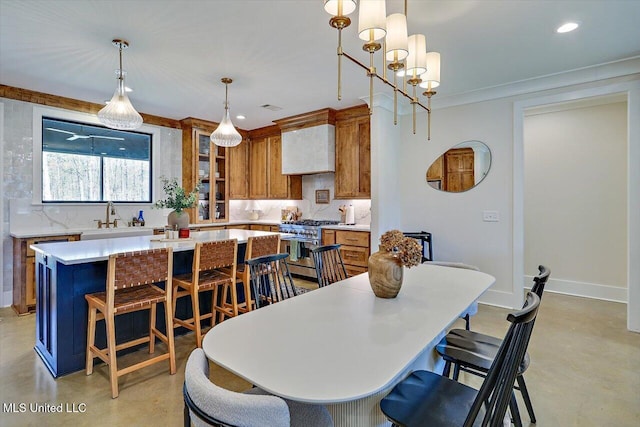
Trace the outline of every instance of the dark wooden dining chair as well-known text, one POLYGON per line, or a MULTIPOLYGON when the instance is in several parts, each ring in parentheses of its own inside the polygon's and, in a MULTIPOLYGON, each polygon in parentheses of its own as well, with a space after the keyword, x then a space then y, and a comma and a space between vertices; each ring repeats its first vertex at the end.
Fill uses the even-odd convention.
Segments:
POLYGON ((412 427, 422 426, 427 427, 469 427, 477 425, 502 427, 507 408, 513 411, 515 406, 512 390, 519 367, 523 360, 531 330, 538 311, 540 300, 537 294, 528 292, 524 309, 507 315, 507 319, 511 324, 479 390, 474 389, 456 381, 429 371, 415 371, 399 383, 393 389, 380 403, 381 410, 394 425, 412 427))
MULTIPOLYGON (((503 340, 499 338, 473 331, 458 329, 453 329, 437 344, 436 349, 446 362, 442 375, 449 376, 452 364, 454 366, 453 379, 458 380, 460 370, 479 376, 485 376, 498 352, 503 340)), ((517 383, 516 389, 520 391, 532 423, 537 422, 524 377, 524 373, 530 364, 530 354, 526 353, 518 370, 516 379, 517 383)), ((538 275, 534 277, 532 290, 541 300, 545 285, 549 278, 551 272, 547 267, 540 265, 538 275)), ((517 426, 521 424, 518 411, 511 415, 515 417, 514 421, 517 426)), ((529 333, 534 329, 532 324, 529 333)), ((529 340, 527 336, 527 345, 529 340)))
POLYGON ((290 256, 286 253, 280 253, 253 258, 246 261, 247 266, 248 265, 256 303, 256 308, 281 301, 285 299, 297 296, 297 292, 286 259, 290 256))
POLYGON ((84 295, 88 305, 88 320, 86 354, 86 376, 93 373, 94 358, 98 357, 109 366, 109 373, 112 399, 119 396, 118 378, 128 373, 165 360, 169 361, 170 374, 175 374, 176 370, 174 338, 172 324, 172 280, 173 254, 172 247, 142 251, 122 253, 110 255, 107 265, 106 291, 84 295), (149 335, 141 338, 116 343, 116 325, 115 318, 119 315, 141 310, 149 310, 149 335), (167 345, 167 352, 123 368, 118 366, 116 353, 121 350, 148 342, 150 355, 154 353, 156 337, 167 345), (105 320, 107 348, 100 348, 95 344, 96 322, 103 319, 105 320), (158 303, 164 304, 166 332, 165 335, 156 328, 156 307, 158 303), (162 287, 156 284, 163 283, 162 287))
MULTIPOLYGON (((236 281, 242 282, 244 287, 244 302, 238 304, 238 308, 241 313, 251 311, 255 302, 251 296, 250 274, 249 269, 246 264, 246 260, 262 256, 279 253, 280 251, 280 235, 277 234, 262 236, 253 236, 248 238, 245 253, 245 263, 238 265, 236 271, 236 281)), ((223 299, 226 299, 226 292, 223 292, 223 299)))
POLYGON ((318 286, 323 287, 347 278, 347 273, 340 251, 341 244, 334 244, 315 247, 311 250, 317 277, 318 286))

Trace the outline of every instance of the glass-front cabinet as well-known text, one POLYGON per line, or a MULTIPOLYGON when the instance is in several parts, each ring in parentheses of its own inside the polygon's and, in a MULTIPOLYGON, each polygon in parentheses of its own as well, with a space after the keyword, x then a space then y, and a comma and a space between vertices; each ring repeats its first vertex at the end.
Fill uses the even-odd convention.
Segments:
POLYGON ((216 146, 210 142, 210 134, 217 125, 213 123, 195 119, 184 119, 183 124, 183 163, 182 167, 183 179, 183 187, 188 191, 200 182, 197 207, 190 210, 190 223, 200 223, 223 222, 228 221, 228 211, 229 190, 227 173, 228 169, 228 155, 226 148, 216 146))

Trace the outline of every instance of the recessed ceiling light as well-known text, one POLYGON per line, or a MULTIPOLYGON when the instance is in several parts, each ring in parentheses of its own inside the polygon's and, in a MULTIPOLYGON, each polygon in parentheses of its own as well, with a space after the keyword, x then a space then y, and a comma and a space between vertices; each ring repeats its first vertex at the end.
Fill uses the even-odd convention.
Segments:
POLYGON ((579 24, 575 22, 568 22, 564 24, 557 28, 556 32, 559 33, 565 33, 570 32, 578 28, 579 24))
POLYGON ((243 115, 237 115, 236 118, 240 120, 244 120, 246 117, 243 115))

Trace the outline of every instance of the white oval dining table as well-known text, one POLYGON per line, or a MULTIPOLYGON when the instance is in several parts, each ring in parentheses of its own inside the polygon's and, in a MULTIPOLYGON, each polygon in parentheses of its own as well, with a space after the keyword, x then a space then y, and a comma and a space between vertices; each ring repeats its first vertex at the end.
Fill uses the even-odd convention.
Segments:
POLYGON ((434 348, 451 324, 496 281, 491 275, 477 271, 424 264, 410 269, 405 268, 403 285, 397 297, 392 299, 378 298, 372 293, 366 272, 333 284, 225 321, 211 329, 204 338, 203 349, 210 360, 270 393, 296 401, 326 405, 333 417, 336 426, 358 426, 387 425, 386 419, 379 409, 379 402, 395 384, 415 369, 435 369, 438 362, 434 348))

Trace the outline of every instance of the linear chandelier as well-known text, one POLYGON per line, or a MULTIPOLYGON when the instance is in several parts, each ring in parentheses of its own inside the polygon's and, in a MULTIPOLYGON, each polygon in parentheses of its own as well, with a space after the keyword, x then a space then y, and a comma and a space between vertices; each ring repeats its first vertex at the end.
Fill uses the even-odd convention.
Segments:
POLYGON ((118 39, 113 39, 112 44, 119 49, 119 68, 116 72, 118 82, 117 87, 112 98, 107 105, 100 110, 97 115, 100 122, 109 128, 123 130, 133 130, 139 128, 143 122, 141 115, 137 112, 131 103, 127 95, 124 80, 126 73, 123 69, 122 62, 122 54, 123 50, 128 48, 129 44, 126 40, 118 39))
POLYGON ((342 30, 350 25, 351 21, 348 15, 356 10, 356 0, 324 0, 324 10, 333 16, 328 23, 338 30, 338 100, 341 100, 341 61, 343 56, 364 69, 370 79, 369 89, 370 93, 369 102, 370 113, 372 112, 373 94, 373 83, 375 78, 392 87, 394 92, 394 125, 397 124, 397 104, 398 92, 409 99, 413 109, 413 133, 416 134, 416 107, 420 106, 427 111, 427 139, 430 140, 431 117, 431 97, 436 94, 435 88, 440 85, 440 53, 426 51, 426 38, 423 34, 407 35, 407 0, 404 1, 404 14, 397 13, 386 16, 386 0, 360 0, 358 30, 359 38, 364 41, 363 50, 370 54, 370 65, 367 66, 344 51, 342 47, 342 30), (374 61, 374 53, 383 48, 383 76, 378 75, 374 61), (418 100, 417 87, 425 88, 423 95, 427 97, 428 103, 426 107, 418 100), (387 79, 387 68, 393 75, 393 83, 387 79), (407 92, 407 85, 412 86, 412 95, 407 92), (398 81, 398 77, 402 77, 401 86, 398 81))

